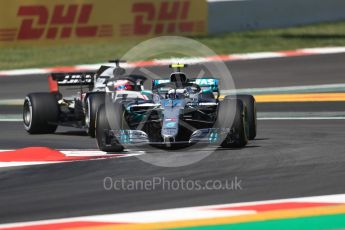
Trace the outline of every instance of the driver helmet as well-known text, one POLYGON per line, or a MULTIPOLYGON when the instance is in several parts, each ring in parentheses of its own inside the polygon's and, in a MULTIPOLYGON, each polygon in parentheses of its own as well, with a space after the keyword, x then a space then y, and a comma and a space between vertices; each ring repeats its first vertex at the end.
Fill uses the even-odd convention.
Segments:
POLYGON ((174 82, 187 83, 188 81, 186 74, 181 72, 174 72, 176 73, 172 73, 170 77, 170 82, 174 82))
POLYGON ((127 80, 119 80, 114 83, 114 89, 117 91, 125 91, 123 90, 129 91, 133 91, 135 90, 135 86, 134 83, 127 80))

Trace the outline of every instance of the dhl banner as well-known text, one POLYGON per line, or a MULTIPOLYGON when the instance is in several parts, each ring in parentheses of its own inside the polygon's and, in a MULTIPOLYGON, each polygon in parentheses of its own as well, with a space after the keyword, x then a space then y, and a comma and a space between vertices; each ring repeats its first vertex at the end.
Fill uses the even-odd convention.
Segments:
POLYGON ((133 38, 138 39, 143 39, 155 36, 166 35, 179 35, 184 36, 203 35, 207 33, 207 4, 206 0, 92 0, 60 0, 56 1, 46 0, 0 0, 0 46, 15 46, 28 45, 35 46, 46 45, 71 44, 107 40, 120 41, 133 38))

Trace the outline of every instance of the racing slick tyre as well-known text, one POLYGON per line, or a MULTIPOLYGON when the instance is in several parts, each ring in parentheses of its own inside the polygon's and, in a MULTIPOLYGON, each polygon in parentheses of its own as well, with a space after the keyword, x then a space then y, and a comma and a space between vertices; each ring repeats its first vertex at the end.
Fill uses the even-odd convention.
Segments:
MULTIPOLYGON (((121 125, 122 113, 122 109, 116 111, 116 108, 109 108, 110 112, 111 118, 108 116, 111 119, 108 121, 106 109, 105 104, 101 105, 97 113, 96 120, 95 135, 97 142, 97 144, 100 150, 106 152, 119 152, 123 151, 124 147, 120 144, 119 144, 117 140, 113 139, 116 137, 110 137, 108 132, 113 126, 120 127, 121 125), (112 126, 108 125, 111 121, 112 126)), ((119 104, 115 103, 115 105, 119 105, 122 106, 119 104)))
POLYGON ((59 111, 59 107, 57 101, 56 95, 51 93, 31 93, 25 98, 23 108, 23 121, 24 127, 27 132, 31 134, 45 134, 54 133, 56 130, 58 125, 59 111))
POLYGON ((96 116, 97 112, 101 105, 105 103, 105 93, 103 92, 98 92, 100 93, 95 93, 89 94, 86 100, 85 122, 87 132, 90 137, 95 138, 95 130, 96 116))
POLYGON ((223 99, 233 99, 237 98, 237 99, 241 100, 246 108, 246 116, 247 124, 246 122, 247 128, 246 126, 247 135, 249 140, 254 140, 257 134, 257 120, 256 105, 255 98, 251 95, 237 95, 235 96, 227 96, 223 99))
POLYGON ((246 130, 245 107, 241 100, 237 99, 226 99, 218 103, 218 111, 216 125, 217 128, 231 128, 232 132, 227 135, 227 136, 221 144, 221 147, 228 148, 240 148, 245 146, 248 142, 246 130), (230 116, 231 112, 228 110, 234 109, 232 108, 236 108, 233 121, 232 122, 230 116))
POLYGON ((257 134, 257 124, 256 105, 255 98, 251 95, 237 95, 237 99, 240 99, 244 104, 246 108, 246 112, 248 128, 248 139, 250 140, 254 140, 257 134))

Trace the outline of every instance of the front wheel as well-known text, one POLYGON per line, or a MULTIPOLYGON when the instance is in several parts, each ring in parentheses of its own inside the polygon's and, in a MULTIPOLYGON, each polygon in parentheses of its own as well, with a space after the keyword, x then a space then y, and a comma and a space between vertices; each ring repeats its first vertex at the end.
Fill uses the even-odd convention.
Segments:
POLYGON ((254 140, 257 134, 257 118, 256 105, 255 98, 251 95, 237 95, 236 97, 241 100, 244 104, 246 108, 247 114, 246 112, 247 117, 248 127, 248 139, 250 140, 254 140))
MULTIPOLYGON (((120 152, 124 150, 124 147, 120 144, 114 139, 116 137, 111 137, 109 136, 109 132, 111 129, 107 116, 107 113, 104 103, 103 105, 101 105, 97 113, 96 120, 96 125, 95 132, 97 143, 98 146, 101 151, 108 152, 120 152)), ((121 120, 121 116, 117 116, 117 114, 115 114, 111 113, 116 111, 111 108, 112 110, 109 115, 114 116, 116 117, 112 117, 111 122, 117 121, 120 125, 121 120)))
POLYGON ((103 92, 99 92, 95 93, 89 94, 86 100, 86 104, 85 119, 86 130, 90 137, 95 138, 95 128, 96 118, 96 114, 101 105, 105 103, 105 93, 103 92))
POLYGON ((248 139, 247 135, 246 130, 245 108, 241 100, 235 99, 226 99, 218 103, 218 110, 216 125, 217 128, 229 128, 232 130, 223 141, 221 144, 221 147, 228 148, 239 148, 243 147, 248 143, 248 139))

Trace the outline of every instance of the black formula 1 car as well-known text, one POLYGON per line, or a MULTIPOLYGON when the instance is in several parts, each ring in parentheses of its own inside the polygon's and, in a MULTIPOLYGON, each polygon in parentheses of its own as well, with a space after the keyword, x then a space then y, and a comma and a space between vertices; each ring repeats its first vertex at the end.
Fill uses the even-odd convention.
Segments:
MULTIPOLYGON (((115 66, 101 66, 97 72, 63 73, 53 73, 48 77, 50 92, 29 93, 24 100, 23 113, 23 121, 25 130, 31 134, 41 134, 54 133, 58 126, 67 126, 85 129, 91 137, 95 137, 95 124, 96 114, 100 106, 105 103, 106 86, 110 80, 125 74, 125 69, 120 67, 121 60, 114 60, 109 62, 115 63, 115 66)), ((140 76, 131 77, 136 81, 129 84, 125 81, 114 90, 125 90, 141 90, 144 82, 147 78, 140 76)))
MULTIPOLYGON (((170 79, 152 80, 152 91, 116 91, 106 90, 106 102, 99 108, 96 118, 96 139, 100 150, 108 152, 116 152, 121 151, 126 147, 136 145, 156 145, 171 148, 182 145, 192 145, 196 143, 205 143, 218 144, 223 147, 232 148, 240 148, 245 146, 249 140, 255 139, 256 133, 256 108, 254 96, 248 95, 229 95, 220 100, 219 85, 219 80, 214 78, 189 79, 180 69, 187 65, 176 64, 169 66, 177 70, 171 74, 170 79)), ((118 80, 116 79, 111 83, 116 84, 118 80)), ((114 89, 109 83, 107 87, 114 89)), ((123 75, 123 79, 129 78, 123 75)))

